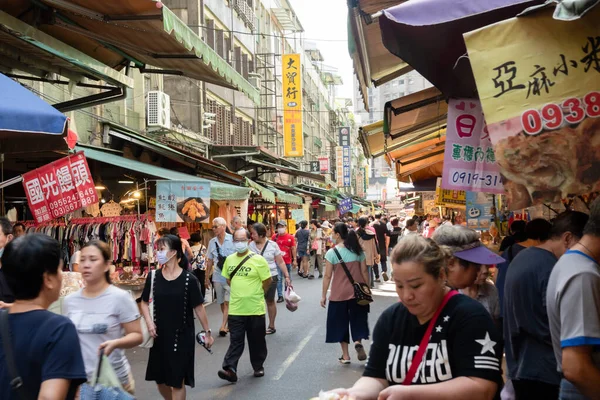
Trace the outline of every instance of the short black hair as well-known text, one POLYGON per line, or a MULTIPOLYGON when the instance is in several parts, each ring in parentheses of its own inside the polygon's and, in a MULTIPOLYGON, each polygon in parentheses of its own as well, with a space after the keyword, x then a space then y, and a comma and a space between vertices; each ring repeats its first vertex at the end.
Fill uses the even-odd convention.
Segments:
POLYGON ((380 219, 382 217, 382 213, 379 212, 375 214, 375 219, 380 219))
POLYGON ((300 224, 299 222, 301 228, 304 229, 308 226, 308 222, 305 220, 301 221, 300 220, 300 224))
POLYGON ((43 234, 38 233, 34 233, 14 239, 7 244, 1 257, 2 263, 2 270, 6 278, 7 283, 17 300, 31 300, 37 298, 42 290, 44 278, 44 272, 53 275, 57 273, 62 259, 62 255, 60 245, 55 239, 43 234))
POLYGON ((554 220, 550 235, 551 238, 556 238, 562 236, 564 233, 569 232, 578 238, 582 237, 585 226, 589 219, 588 215, 582 212, 574 211, 567 211, 558 215, 554 220))
POLYGON ((190 242, 195 243, 200 243, 202 240, 202 236, 200 232, 195 232, 190 235, 190 242))
POLYGON ((176 227, 173 227, 169 229, 169 233, 172 235, 179 236, 179 232, 178 227, 174 226, 176 227))
POLYGON ((13 232, 16 227, 21 227, 24 229, 22 230, 26 230, 26 228, 24 224, 20 222, 18 222, 13 225, 13 232))
POLYGON ((8 235, 13 233, 13 226, 11 222, 5 217, 0 217, 0 226, 1 230, 4 235, 8 235))
POLYGON ((510 231, 514 234, 516 234, 522 232, 524 233, 527 224, 526 221, 522 220, 516 220, 511 223, 510 227, 510 231))
POLYGON ((548 221, 542 218, 537 218, 528 222, 526 226, 525 231, 528 240, 529 239, 543 241, 548 240, 550 236, 550 232, 552 228, 552 224, 548 221))
POLYGON ((600 196, 594 200, 590 206, 590 212, 589 219, 584 229, 583 234, 586 235, 590 235, 600 237, 600 196))
POLYGON ((414 219, 410 219, 406 221, 406 228, 408 228, 413 226, 418 222, 414 219))
POLYGON ((260 237, 266 237, 267 235, 267 230, 265 225, 261 223, 256 223, 251 226, 251 227, 257 234, 260 237))

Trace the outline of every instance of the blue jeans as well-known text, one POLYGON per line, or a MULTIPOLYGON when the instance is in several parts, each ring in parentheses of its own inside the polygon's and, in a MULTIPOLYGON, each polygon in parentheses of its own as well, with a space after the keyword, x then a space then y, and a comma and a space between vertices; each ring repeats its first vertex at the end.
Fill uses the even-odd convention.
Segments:
MULTIPOLYGON (((277 284, 277 289, 278 297, 282 297, 283 295, 283 284, 284 280, 285 280, 282 272, 280 268, 278 266, 278 272, 279 278, 277 284)), ((286 264, 287 269, 288 271, 288 275, 291 279, 291 273, 292 265, 290 264, 286 264)))

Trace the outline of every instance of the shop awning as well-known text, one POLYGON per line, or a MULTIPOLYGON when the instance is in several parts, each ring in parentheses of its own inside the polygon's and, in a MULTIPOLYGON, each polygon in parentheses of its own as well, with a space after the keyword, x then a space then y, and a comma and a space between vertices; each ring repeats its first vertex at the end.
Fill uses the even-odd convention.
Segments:
POLYGON ((226 169, 225 167, 211 160, 204 159, 200 156, 187 154, 155 140, 151 138, 140 134, 125 127, 112 123, 106 123, 109 127, 108 131, 109 135, 122 140, 150 150, 182 165, 196 169, 198 173, 206 177, 211 178, 222 179, 230 183, 239 184, 244 182, 244 177, 226 169))
POLYGON ((160 68, 157 72, 184 76, 222 86, 243 91, 254 103, 259 103, 259 92, 239 73, 213 50, 190 28, 162 3, 152 0, 106 0, 100 1, 78 0, 39 0, 52 11, 56 10, 50 23, 40 25, 41 29, 93 57, 115 68, 121 68, 127 63, 132 62, 146 72, 154 72, 144 67, 149 66, 160 68))
POLYGON ((35 94, 18 83, 2 74, 0 74, 0 138, 6 138, 18 135, 33 133, 55 135, 61 135, 66 133, 67 125, 67 117, 47 103, 35 94))
POLYGON ((356 214, 360 211, 362 207, 360 205, 354 204, 352 209, 351 212, 351 213, 356 214))
POLYGON ((319 204, 319 205, 323 205, 325 207, 325 211, 336 211, 336 206, 335 204, 324 201, 321 200, 319 204))
POLYGON ((383 43, 388 50, 409 64, 426 79, 441 90, 446 98, 476 97, 476 87, 463 38, 463 34, 506 19, 514 17, 528 7, 544 3, 546 0, 495 0, 475 1, 453 0, 411 0, 384 10, 379 20, 383 43))
POLYGON ((253 159, 248 161, 248 163, 260 167, 264 170, 275 172, 279 172, 294 176, 300 176, 311 179, 315 181, 321 182, 325 182, 325 176, 321 175, 299 170, 295 168, 289 167, 261 160, 253 159))
POLYGON ((445 135, 444 137, 432 139, 404 147, 388 153, 388 160, 394 163, 396 171, 397 179, 402 182, 416 182, 440 176, 442 175, 445 144, 445 135))
POLYGON ((271 186, 271 190, 275 193, 275 195, 277 202, 282 203, 301 205, 304 203, 302 197, 287 193, 279 189, 272 187, 271 186))
POLYGON ((385 103, 384 120, 365 126, 360 129, 359 139, 367 156, 375 158, 417 141, 430 139, 440 135, 446 126, 447 114, 447 104, 439 91, 435 88, 431 88, 385 103))
MULTIPOLYGON (((84 151, 85 156, 90 159, 113 165, 128 170, 134 171, 161 179, 174 180, 186 180, 190 181, 197 180, 208 180, 204 178, 175 171, 119 156, 110 152, 86 146, 76 146, 75 151, 84 151)), ((235 186, 211 180, 211 199, 216 200, 244 200, 249 198, 249 188, 235 186)))
POLYGON ((119 86, 133 87, 133 79, 121 73, 61 41, 10 15, 4 11, 0 11, 0 71, 9 74, 17 74, 21 71, 31 75, 33 79, 42 79, 52 72, 64 77, 75 83, 82 83, 86 78, 95 81, 103 81, 110 85, 119 86))
POLYGON ((274 204, 276 203, 275 194, 274 192, 251 180, 245 177, 245 183, 247 187, 251 188, 251 191, 262 197, 262 199, 266 201, 274 204))
MULTIPOLYGON (((379 86, 412 70, 411 66, 387 50, 383 43, 380 27, 375 14, 391 4, 386 0, 350 0, 348 12, 348 38, 349 52, 353 62, 355 74, 358 80, 360 90, 365 108, 368 112, 369 108, 367 88, 372 84, 379 86)), ((395 5, 403 1, 394 1, 395 5)))

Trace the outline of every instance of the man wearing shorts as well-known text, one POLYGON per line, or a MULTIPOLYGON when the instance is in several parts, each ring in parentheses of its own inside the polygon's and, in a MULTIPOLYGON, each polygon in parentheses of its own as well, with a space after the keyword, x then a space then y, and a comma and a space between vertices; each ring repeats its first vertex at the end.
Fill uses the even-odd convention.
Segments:
POLYGON ((309 269, 309 247, 310 231, 308 228, 307 230, 308 222, 304 220, 299 223, 300 229, 296 231, 295 237, 297 245, 297 259, 299 264, 298 269, 302 271, 303 275, 307 275, 309 279, 314 279, 314 274, 309 275, 308 276, 309 269))
POLYGON ((227 326, 228 314, 230 295, 230 288, 227 283, 226 278, 222 276, 222 269, 226 258, 235 252, 232 235, 226 233, 227 223, 224 218, 218 217, 213 220, 212 228, 216 237, 210 240, 207 253, 207 258, 206 287, 210 287, 209 281, 211 274, 214 287, 216 292, 217 302, 220 306, 223 315, 222 324, 219 331, 220 336, 226 336, 228 331, 227 326))

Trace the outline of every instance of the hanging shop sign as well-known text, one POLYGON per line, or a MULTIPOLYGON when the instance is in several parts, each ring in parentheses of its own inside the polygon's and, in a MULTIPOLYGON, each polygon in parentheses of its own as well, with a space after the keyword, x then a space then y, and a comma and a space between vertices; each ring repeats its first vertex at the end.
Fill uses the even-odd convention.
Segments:
POLYGON ((339 128, 338 129, 338 145, 341 146, 350 146, 350 131, 349 127, 341 127, 339 128))
POLYGON ((492 216, 494 194, 468 191, 466 194, 466 211, 467 227, 471 229, 483 231, 489 230, 492 223, 493 214, 492 216))
POLYGON ((336 156, 336 177, 337 187, 343 187, 344 185, 344 172, 343 163, 344 151, 342 146, 336 146, 335 150, 336 156))
POLYGON ((600 7, 595 7, 579 19, 566 22, 552 19, 553 7, 522 17, 504 21, 465 35, 465 41, 498 165, 502 174, 510 209, 518 209, 533 205, 556 202, 571 195, 600 191, 600 43, 600 7))
POLYGON ((465 208, 466 202, 466 192, 457 190, 442 189, 441 185, 442 179, 437 177, 436 191, 435 200, 435 206, 442 206, 452 208, 465 208))
POLYGON ((348 146, 343 146, 343 187, 350 187, 351 185, 351 154, 350 147, 348 146))
POLYGON ((432 192, 422 192, 421 194, 422 198, 423 210, 424 213, 436 216, 439 215, 439 208, 436 204, 436 192, 430 191, 432 192))
POLYGON ((300 54, 285 54, 282 58, 282 88, 284 128, 284 155, 287 157, 302 157, 304 154, 303 135, 302 112, 302 82, 300 54))
POLYGON ((29 207, 37 223, 41 223, 60 217, 84 207, 98 203, 98 197, 88 164, 83 152, 79 152, 29 172, 23 175, 23 185, 27 196, 29 207))
POLYGON ((318 157, 319 166, 320 170, 318 171, 322 174, 324 174, 328 173, 330 168, 329 163, 329 157, 318 157))
POLYGON ((353 208, 353 202, 351 198, 345 198, 340 201, 338 208, 339 213, 343 215, 344 214, 352 210, 353 208))
POLYGON ((177 222, 200 223, 207 221, 210 216, 210 197, 211 185, 209 181, 198 180, 198 181, 157 181, 156 222, 177 222))
POLYGON ((311 161, 310 164, 310 172, 315 173, 320 173, 320 168, 319 161, 311 161))
POLYGON ((504 193, 501 177, 492 146, 480 102, 472 99, 450 99, 448 107, 448 119, 446 135, 446 142, 444 156, 444 165, 442 177, 442 188, 446 189, 492 193, 504 193))
POLYGON ((356 195, 361 198, 365 196, 364 173, 364 168, 360 168, 357 173, 356 176, 356 195))
POLYGON ((293 209, 295 210, 290 210, 291 218, 291 219, 296 221, 298 223, 301 221, 309 219, 305 218, 305 210, 303 209, 293 209))

